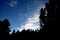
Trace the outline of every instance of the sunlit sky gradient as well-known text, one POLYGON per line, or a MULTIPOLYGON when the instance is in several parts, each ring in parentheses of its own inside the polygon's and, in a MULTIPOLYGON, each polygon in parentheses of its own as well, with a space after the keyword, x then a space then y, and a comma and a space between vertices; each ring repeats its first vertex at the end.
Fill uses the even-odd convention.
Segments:
POLYGON ((43 8, 44 7, 46 2, 48 2, 48 0, 0 0, 0 20, 2 20, 6 18, 9 20, 11 25, 10 26, 11 30, 15 30, 14 29, 17 31, 18 29, 20 31, 24 29, 27 30, 27 29, 36 30, 36 29, 40 30, 39 27, 40 29, 39 20, 39 14, 40 8, 43 8))

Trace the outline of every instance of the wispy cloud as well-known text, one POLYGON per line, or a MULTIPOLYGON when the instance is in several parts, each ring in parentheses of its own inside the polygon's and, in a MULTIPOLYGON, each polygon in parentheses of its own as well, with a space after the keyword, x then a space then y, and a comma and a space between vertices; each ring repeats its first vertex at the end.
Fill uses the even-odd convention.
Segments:
POLYGON ((18 1, 16 0, 11 0, 13 1, 9 1, 8 4, 8 5, 12 7, 16 6, 18 1))
POLYGON ((39 3, 38 0, 34 0, 34 4, 37 5, 39 3))
POLYGON ((33 31, 38 30, 40 30, 41 27, 40 26, 39 20, 40 22, 39 17, 39 15, 38 10, 35 12, 34 12, 33 16, 28 18, 24 25, 20 25, 22 26, 19 28, 18 27, 19 31, 22 31, 23 29, 28 30, 29 29, 33 31))

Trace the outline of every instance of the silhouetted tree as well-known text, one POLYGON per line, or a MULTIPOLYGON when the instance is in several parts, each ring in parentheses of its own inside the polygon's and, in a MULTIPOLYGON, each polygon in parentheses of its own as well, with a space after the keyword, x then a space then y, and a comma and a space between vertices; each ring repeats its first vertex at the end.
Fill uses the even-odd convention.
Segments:
POLYGON ((4 40, 2 39, 9 40, 10 39, 10 35, 9 34, 10 30, 9 25, 10 27, 10 24, 8 20, 9 19, 4 19, 6 20, 0 21, 0 36, 1 38, 0 39, 4 40))
MULTIPOLYGON (((0 40, 15 40, 28 39, 26 38, 31 39, 40 39, 39 35, 40 36, 44 36, 42 34, 43 32, 48 32, 54 34, 53 32, 58 32, 55 30, 59 28, 54 26, 58 26, 57 25, 60 26, 58 23, 60 23, 59 16, 60 16, 59 12, 60 14, 60 3, 59 5, 60 1, 58 0, 54 1, 56 0, 49 0, 49 2, 45 4, 45 8, 41 8, 40 13, 41 13, 39 19, 40 17, 41 22, 40 20, 42 28, 39 32, 30 31, 32 32, 29 31, 31 30, 25 30, 24 28, 24 30, 20 32, 18 30, 15 34, 15 29, 10 36, 10 33, 9 35, 10 30, 9 25, 10 27, 10 21, 9 23, 8 19, 6 19, 2 21, 0 21, 0 40), (47 15, 47 16, 46 17, 46 15, 47 15), (56 23, 57 23, 58 24, 56 24, 56 23), (44 24, 44 25, 43 26, 43 24, 44 24)), ((36 31, 37 31, 37 30, 36 29, 36 31)), ((44 34, 45 34, 46 33, 44 33, 44 34)))
POLYGON ((57 26, 57 21, 59 24, 58 19, 59 21, 59 17, 60 13, 59 15, 60 12, 60 8, 59 4, 60 6, 60 1, 58 0, 49 0, 49 2, 45 4, 45 9, 43 8, 41 8, 40 13, 41 13, 40 18, 42 22, 43 23, 40 23, 45 25, 41 27, 43 27, 43 30, 40 31, 45 32, 56 32, 54 31, 58 28, 54 27, 57 26), (47 16, 44 15, 47 13, 47 16), (45 10, 45 11, 44 12, 44 10, 45 10))

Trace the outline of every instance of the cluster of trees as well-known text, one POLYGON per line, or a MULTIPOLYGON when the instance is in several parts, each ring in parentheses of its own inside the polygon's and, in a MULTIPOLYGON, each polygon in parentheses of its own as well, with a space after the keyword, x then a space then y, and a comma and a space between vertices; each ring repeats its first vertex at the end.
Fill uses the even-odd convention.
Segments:
POLYGON ((60 1, 58 0, 54 1, 56 0, 49 0, 49 2, 45 4, 45 8, 41 8, 40 13, 40 17, 39 17, 41 21, 40 22, 42 28, 38 33, 33 31, 31 32, 30 33, 28 29, 27 31, 23 30, 22 32, 17 31, 15 34, 15 30, 11 33, 13 34, 9 34, 10 30, 11 31, 9 27, 10 25, 10 21, 9 23, 8 19, 6 19, 2 21, 0 21, 0 40, 15 40, 26 39, 30 40, 28 39, 40 39, 40 35, 42 38, 42 33, 50 32, 50 33, 59 31, 57 29, 57 31, 55 30, 59 27, 54 27, 58 25, 58 26, 60 25, 55 23, 59 23, 58 20, 59 22, 58 18, 59 20, 59 15, 60 11, 59 13, 60 9, 59 11, 60 7, 60 3, 59 5, 60 1))
POLYGON ((39 36, 39 33, 33 31, 27 30, 26 32, 24 29, 22 32, 19 32, 19 31, 15 32, 15 30, 13 30, 12 34, 9 33, 11 31, 9 26, 10 26, 10 22, 8 21, 8 19, 4 19, 3 21, 0 21, 0 40, 21 40, 21 39, 28 39, 29 38, 29 39, 33 39, 33 38, 35 39, 36 38, 36 36, 39 36), (35 37, 34 36, 35 36, 35 37))
POLYGON ((41 13, 40 16, 41 22, 40 20, 41 26, 44 28, 40 31, 45 32, 54 33, 60 30, 57 30, 60 25, 57 23, 59 23, 59 19, 60 11, 59 13, 60 9, 60 0, 49 0, 49 2, 45 4, 45 8, 41 8, 40 13, 41 13))

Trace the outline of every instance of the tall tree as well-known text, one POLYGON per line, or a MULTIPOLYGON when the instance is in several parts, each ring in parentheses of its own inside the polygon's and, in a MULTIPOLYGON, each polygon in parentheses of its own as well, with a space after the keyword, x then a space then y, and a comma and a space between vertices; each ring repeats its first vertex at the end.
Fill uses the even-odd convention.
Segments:
MULTIPOLYGON (((58 0, 49 0, 49 2, 45 4, 45 9, 46 11, 44 13, 44 8, 41 8, 40 12, 41 14, 40 18, 42 22, 41 24, 45 24, 43 25, 45 26, 41 25, 43 28, 43 30, 41 31, 46 32, 55 32, 57 28, 58 27, 54 27, 58 25, 57 23, 59 23, 58 20, 59 22, 59 17, 60 13, 59 15, 60 11, 60 7, 59 4, 60 6, 60 1, 58 0), (46 16, 43 14, 47 14, 47 16, 46 16)), ((59 24, 59 26, 60 26, 60 25, 59 24)))
POLYGON ((6 20, 0 21, 0 33, 1 31, 0 36, 2 40, 4 39, 7 40, 11 40, 9 39, 10 37, 10 33, 9 35, 10 30, 9 25, 10 27, 10 21, 9 23, 8 19, 4 19, 6 20))

